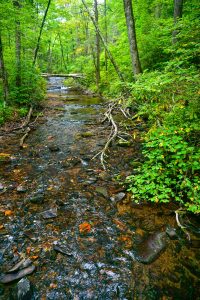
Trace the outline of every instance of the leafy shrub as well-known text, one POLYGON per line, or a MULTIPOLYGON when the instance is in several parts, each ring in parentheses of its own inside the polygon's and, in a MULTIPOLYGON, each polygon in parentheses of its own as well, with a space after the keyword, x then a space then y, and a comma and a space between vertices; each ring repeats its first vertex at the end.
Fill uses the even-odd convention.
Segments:
POLYGON ((133 197, 135 201, 145 200, 155 202, 164 202, 177 201, 188 210, 196 213, 200 212, 199 172, 200 170, 200 150, 198 147, 192 146, 186 140, 193 130, 193 129, 187 127, 181 128, 172 125, 170 128, 158 128, 146 136, 146 142, 144 146, 143 154, 145 159, 144 164, 138 168, 138 174, 129 176, 126 181, 129 185, 129 191, 133 192, 133 197))

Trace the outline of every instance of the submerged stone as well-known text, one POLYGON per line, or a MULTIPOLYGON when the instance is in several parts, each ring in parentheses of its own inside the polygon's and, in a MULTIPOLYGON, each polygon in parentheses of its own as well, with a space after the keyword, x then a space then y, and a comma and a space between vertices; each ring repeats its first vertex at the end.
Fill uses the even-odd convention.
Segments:
POLYGON ((25 186, 19 185, 17 188, 17 192, 20 193, 25 193, 27 190, 25 186))
POLYGON ((44 201, 44 195, 43 194, 39 194, 37 195, 36 195, 30 198, 30 202, 36 204, 42 204, 44 201))
POLYGON ((60 148, 56 145, 49 145, 48 147, 51 152, 56 152, 60 150, 60 148))
POLYGON ((44 219, 56 218, 57 216, 57 208, 52 208, 52 209, 45 211, 42 213, 41 214, 44 219))
POLYGON ((106 198, 108 198, 109 197, 107 189, 104 187, 96 187, 96 192, 101 195, 102 195, 106 198))
POLYGON ((28 300, 32 299, 33 294, 31 285, 30 281, 26 278, 24 278, 20 280, 17 285, 17 300, 28 300))
POLYGON ((166 248, 166 233, 162 232, 158 232, 148 236, 147 238, 139 243, 135 249, 135 257, 137 261, 145 264, 149 264, 156 260, 166 248))

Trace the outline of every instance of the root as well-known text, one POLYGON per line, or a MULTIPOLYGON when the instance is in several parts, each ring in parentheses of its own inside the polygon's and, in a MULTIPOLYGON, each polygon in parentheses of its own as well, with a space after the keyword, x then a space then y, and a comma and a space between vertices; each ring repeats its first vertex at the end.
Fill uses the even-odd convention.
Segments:
POLYGON ((110 103, 109 106, 108 110, 104 113, 105 117, 102 121, 101 123, 103 123, 106 121, 108 121, 111 126, 110 134, 106 143, 103 149, 95 155, 92 159, 94 159, 98 156, 100 155, 100 161, 102 166, 104 170, 106 170, 105 159, 106 153, 109 147, 113 140, 117 137, 119 132, 118 127, 114 119, 112 114, 113 110, 117 110, 121 111, 123 115, 127 118, 129 118, 128 113, 127 113, 120 107, 118 103, 110 103))
POLYGON ((180 208, 179 209, 175 211, 176 216, 176 220, 177 224, 186 235, 188 240, 191 241, 191 238, 189 232, 185 229, 187 228, 180 223, 179 215, 185 213, 185 211, 180 208))
POLYGON ((27 127, 26 131, 25 132, 25 133, 20 140, 20 148, 23 148, 24 142, 28 135, 31 130, 30 127, 27 127))

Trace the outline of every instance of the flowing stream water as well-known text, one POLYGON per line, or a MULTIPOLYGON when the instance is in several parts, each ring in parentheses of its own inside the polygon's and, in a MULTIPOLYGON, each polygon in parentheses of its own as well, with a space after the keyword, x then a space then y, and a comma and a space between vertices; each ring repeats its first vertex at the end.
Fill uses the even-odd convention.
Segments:
MULTIPOLYGON (((19 297, 21 287, 17 281, 0 285, 0 299, 37 299, 45 300, 80 299, 84 300, 135 299, 199 299, 199 240, 198 221, 194 218, 182 219, 191 231, 192 242, 188 242, 185 235, 176 224, 174 207, 146 205, 133 205, 129 196, 117 179, 125 177, 132 168, 130 160, 139 156, 139 146, 136 140, 131 147, 123 148, 114 143, 108 161, 108 171, 103 170, 98 158, 92 159, 103 147, 109 135, 109 126, 100 122, 105 109, 103 99, 64 87, 60 78, 49 78, 45 114, 39 121, 39 125, 28 135, 23 149, 19 149, 19 134, 13 133, 1 136, 1 153, 9 154, 9 160, 0 164, 0 269, 2 274, 7 274, 8 270, 23 258, 29 258, 36 269, 27 278, 32 287, 27 298, 19 297)), ((16 277, 20 271, 12 272, 16 277)))

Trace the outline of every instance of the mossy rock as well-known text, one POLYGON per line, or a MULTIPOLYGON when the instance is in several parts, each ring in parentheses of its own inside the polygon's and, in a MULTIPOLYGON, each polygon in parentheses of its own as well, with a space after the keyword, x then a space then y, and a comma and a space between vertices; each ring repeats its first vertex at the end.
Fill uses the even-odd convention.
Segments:
POLYGON ((82 134, 81 132, 81 137, 86 138, 94 136, 93 135, 93 133, 91 132, 83 132, 82 134))
POLYGON ((120 139, 119 141, 118 139, 117 145, 121 147, 130 147, 131 146, 131 142, 129 141, 125 141, 127 140, 120 139))

